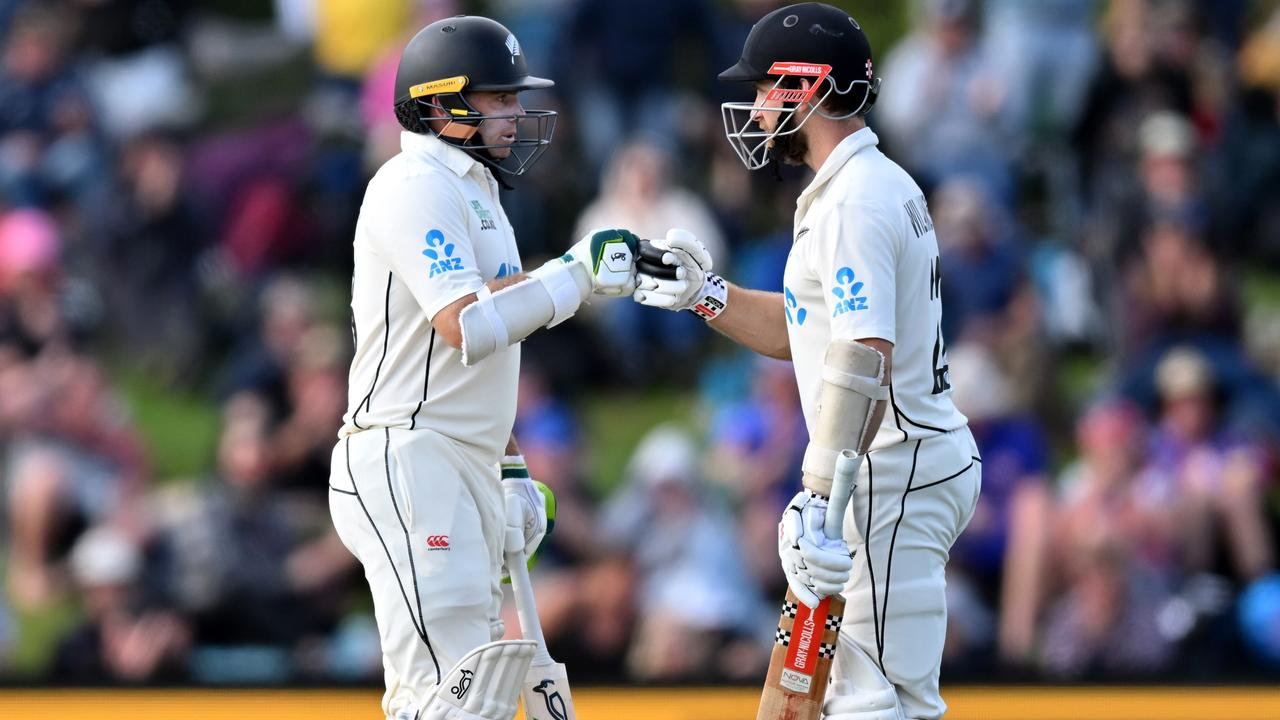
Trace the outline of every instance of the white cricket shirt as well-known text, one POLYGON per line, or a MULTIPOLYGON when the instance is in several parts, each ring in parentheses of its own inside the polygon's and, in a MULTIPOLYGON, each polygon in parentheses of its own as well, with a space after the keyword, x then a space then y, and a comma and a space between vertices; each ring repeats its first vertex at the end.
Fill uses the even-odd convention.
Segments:
POLYGON ((909 175, 875 147, 879 139, 866 127, 849 136, 837 146, 798 199, 794 228, 795 238, 784 271, 784 297, 792 357, 806 422, 813 435, 826 349, 832 339, 854 340, 877 337, 893 343, 891 402, 872 446, 873 450, 959 428, 968 422, 952 403, 941 317, 939 250, 923 193, 909 175))
POLYGON ((370 428, 430 429, 469 445, 496 459, 501 457, 514 423, 520 354, 518 345, 500 350, 469 368, 461 363, 461 353, 437 336, 429 320, 442 308, 480 289, 485 282, 519 272, 521 263, 512 228, 499 202, 499 187, 486 168, 466 153, 434 137, 405 132, 401 136, 402 152, 386 162, 369 182, 355 230, 352 293, 354 353, 349 376, 349 401, 340 438, 370 428))

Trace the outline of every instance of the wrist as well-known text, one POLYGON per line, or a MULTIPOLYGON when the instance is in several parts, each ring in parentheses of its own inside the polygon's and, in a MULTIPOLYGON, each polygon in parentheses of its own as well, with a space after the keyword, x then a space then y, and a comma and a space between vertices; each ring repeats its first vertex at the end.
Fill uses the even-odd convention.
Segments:
POLYGON ((501 461, 501 480, 531 479, 525 460, 521 454, 504 455, 501 461))
POLYGON ((703 284, 694 297, 691 305, 688 310, 704 320, 709 321, 719 316, 727 308, 728 294, 728 287, 726 281, 714 272, 706 271, 704 277, 703 284))

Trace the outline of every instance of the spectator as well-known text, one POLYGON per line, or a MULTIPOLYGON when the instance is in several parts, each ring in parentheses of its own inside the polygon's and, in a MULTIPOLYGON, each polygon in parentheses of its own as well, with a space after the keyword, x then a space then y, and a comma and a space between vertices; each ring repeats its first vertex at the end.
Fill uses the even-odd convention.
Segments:
POLYGON ((1216 190, 1217 216, 1221 223, 1220 233, 1226 247, 1233 253, 1265 259, 1273 265, 1280 262, 1280 7, 1246 39, 1238 55, 1240 82, 1244 85, 1241 100, 1225 120, 1217 156, 1217 171, 1209 188, 1216 190))
POLYGON ((637 635, 628 655, 629 671, 637 678, 656 680, 713 676, 722 671, 719 655, 728 637, 755 635, 762 612, 760 600, 743 567, 729 519, 705 497, 699 476, 697 450, 686 431, 670 426, 659 426, 645 435, 628 465, 627 483, 605 506, 602 525, 609 541, 634 553, 638 573, 639 615, 637 635))
POLYGON ((332 325, 316 324, 304 331, 285 371, 286 413, 274 427, 272 442, 273 465, 279 478, 278 488, 309 490, 312 497, 321 498, 322 484, 315 479, 327 477, 331 460, 334 426, 340 424, 347 403, 346 380, 348 365, 348 347, 341 331, 332 325))
POLYGON ((994 204, 988 191, 972 177, 954 177, 941 185, 934 194, 935 230, 939 240, 943 298, 947 308, 939 338, 949 342, 974 341, 988 346, 1001 358, 1004 373, 1009 375, 1012 407, 1027 408, 1042 404, 1052 358, 1043 336, 1046 332, 1039 300, 1027 277, 1026 258, 1009 218, 994 204))
POLYGON ((80 49, 89 59, 86 70, 86 88, 90 93, 103 131, 115 139, 127 139, 158 128, 175 129, 189 127, 196 118, 200 105, 180 44, 180 34, 185 28, 188 12, 188 4, 172 0, 71 0, 80 17, 80 49))
POLYGON ((255 392, 269 399, 274 414, 284 414, 288 405, 287 372, 298 356, 304 339, 316 323, 314 293, 306 283, 296 276, 280 275, 265 286, 258 303, 259 315, 255 318, 256 332, 241 338, 239 347, 234 348, 223 374, 221 389, 226 398, 242 389, 255 392))
POLYGON ((680 141, 680 134, 699 123, 689 121, 696 110, 680 100, 681 81, 690 80, 697 86, 709 87, 725 53, 718 48, 717 13, 709 0, 654 0, 646 4, 643 13, 607 0, 577 0, 564 17, 557 55, 560 63, 554 75, 566 94, 574 118, 582 119, 578 131, 588 170, 594 177, 605 162, 630 137, 649 132, 680 141), (644 43, 633 42, 636 37, 648 38, 644 43))
POLYGON ((1133 363, 1148 349, 1165 347, 1172 343, 1220 338, 1234 340, 1239 336, 1238 285, 1230 281, 1221 262, 1211 254, 1193 228, 1178 222, 1158 221, 1143 232, 1141 254, 1128 266, 1122 293, 1118 293, 1116 308, 1119 356, 1124 363, 1133 363))
POLYGON ((73 70, 71 52, 76 18, 61 2, 26 2, 14 13, 0 58, 0 188, 9 202, 15 205, 37 205, 68 197, 87 203, 88 196, 101 187, 99 181, 109 175, 102 169, 105 158, 93 131, 93 116, 85 89, 73 70))
POLYGON ((887 54, 881 74, 892 81, 875 107, 886 137, 906 166, 924 177, 926 189, 959 174, 978 178, 987 192, 1006 203, 1013 200, 1011 161, 998 120, 1007 100, 1008 89, 993 70, 979 42, 979 11, 973 0, 925 0, 915 29, 887 54))
MULTIPOLYGON (((960 620, 955 641, 965 646, 950 649, 952 659, 983 652, 994 644, 1002 659, 1018 665, 1031 659, 1038 607, 1047 594, 1049 524, 1051 505, 1047 476, 1049 468, 1048 443, 1037 420, 1018 410, 1010 384, 990 351, 977 344, 954 345, 948 352, 955 406, 967 417, 981 456, 983 476, 982 492, 970 523, 952 548, 951 581, 969 588, 967 593, 986 606, 998 610, 998 636, 988 638, 962 628, 971 624, 960 620)), ((975 608, 981 618, 986 613, 975 608)))
POLYGON ((985 334, 992 325, 1001 325, 1002 316, 1011 303, 1023 278, 1023 258, 1008 222, 993 205, 982 185, 973 178, 957 177, 945 182, 934 192, 931 209, 940 246, 942 266, 945 270, 943 296, 947 312, 944 318, 943 336, 957 340, 964 338, 970 330, 985 334))
POLYGON ((183 372, 194 373, 207 340, 199 335, 201 283, 196 262, 209 240, 186 197, 185 148, 176 136, 154 131, 131 138, 120 150, 119 178, 100 224, 93 229, 98 243, 90 274, 103 282, 118 345, 138 354, 138 363, 166 377, 190 381, 192 377, 178 378, 183 372))
POLYGON ((1158 676, 1174 658, 1174 644, 1158 629, 1156 617, 1162 602, 1167 599, 1166 588, 1148 576, 1140 565, 1134 563, 1128 547, 1116 534, 1120 529, 1111 518, 1100 518, 1088 534, 1070 536, 1061 558, 1066 575, 1067 585, 1062 595, 1049 609, 1041 653, 1041 666, 1050 677, 1060 680, 1077 680, 1109 675, 1130 678, 1158 676))
MULTIPOLYGON (((171 494, 162 505, 162 533, 172 558, 172 590, 179 605, 193 620, 194 639, 204 659, 237 646, 261 646, 262 665, 240 669, 251 674, 233 675, 243 681, 278 681, 292 674, 287 658, 297 644, 314 632, 322 632, 331 620, 330 598, 322 591, 351 567, 341 550, 327 551, 335 545, 330 529, 309 540, 294 506, 276 490, 269 431, 269 411, 264 399, 242 392, 227 401, 215 477, 203 487, 171 494)), ((226 668, 203 664, 195 669, 198 678, 216 679, 226 668)))
POLYGON ((18 607, 31 610, 45 608, 63 595, 68 586, 62 561, 69 547, 86 525, 111 521, 138 528, 147 474, 139 440, 104 379, 100 368, 89 358, 71 355, 50 355, 10 366, 7 379, 16 391, 9 399, 10 442, 7 475, 10 480, 7 510, 11 537, 8 577, 10 594, 18 607))
POLYGON ((71 552, 71 571, 79 588, 87 620, 61 641, 54 663, 54 674, 60 681, 81 684, 111 682, 137 683, 175 680, 184 678, 190 645, 190 629, 182 618, 169 609, 152 605, 142 594, 143 552, 128 538, 103 526, 84 533, 71 552))
POLYGON ((1144 117, 1158 110, 1170 110, 1186 116, 1193 109, 1185 38, 1174 39, 1188 21, 1189 2, 1152 3, 1145 0, 1109 4, 1104 19, 1104 33, 1107 52, 1087 94, 1078 125, 1073 135, 1073 144, 1082 159, 1082 172, 1085 198, 1092 199, 1116 186, 1131 182, 1138 145, 1138 131, 1144 117))
MULTIPOLYGON (((610 681, 628 674, 626 659, 636 637, 639 587, 635 564, 628 552, 606 550, 584 563, 577 573, 565 573, 539 578, 537 585, 538 608, 550 652, 556 659, 573 668, 575 681, 610 681)), ((518 626, 509 602, 504 622, 512 640, 518 626)))
POLYGON ((1169 351, 1156 368, 1156 384, 1162 401, 1147 471, 1192 507, 1192 516, 1179 523, 1180 532, 1186 540, 1187 565, 1193 570, 1214 571, 1215 546, 1221 537, 1231 566, 1225 570, 1244 581, 1256 579, 1274 568, 1274 542, 1262 511, 1266 477, 1260 449, 1238 439, 1219 423, 1222 398, 1211 366, 1200 352, 1183 346, 1169 351))
MULTIPOLYGON (((728 261, 726 250, 713 216, 704 202, 675 182, 668 151, 651 140, 637 139, 623 146, 609 162, 599 197, 583 210, 576 223, 574 236, 583 236, 591 229, 615 225, 629 228, 644 238, 660 238, 672 227, 689 229, 707 246, 713 258, 722 265, 728 261)), ((616 362, 631 379, 651 374, 655 367, 681 367, 698 348, 700 339, 704 337, 703 323, 689 314, 655 312, 636 303, 612 303, 599 309, 597 326, 613 351, 616 362), (658 362, 655 356, 660 352, 672 353, 674 362, 658 362)))

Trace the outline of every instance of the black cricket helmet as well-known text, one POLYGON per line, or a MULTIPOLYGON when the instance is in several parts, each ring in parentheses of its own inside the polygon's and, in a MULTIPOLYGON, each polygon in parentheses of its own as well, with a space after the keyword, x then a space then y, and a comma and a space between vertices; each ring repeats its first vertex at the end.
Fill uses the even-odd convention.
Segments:
POLYGON ((552 87, 551 80, 530 75, 518 40, 505 26, 489 18, 463 15, 437 21, 425 27, 410 40, 401 57, 395 81, 395 113, 402 127, 412 132, 423 134, 430 133, 464 150, 489 167, 511 175, 522 175, 550 145, 557 113, 546 110, 530 110, 520 115, 484 115, 469 102, 465 93, 474 91, 511 92, 552 87), (477 131, 483 121, 516 120, 516 139, 510 143, 486 145, 477 131), (510 161, 494 158, 491 150, 511 148, 510 161), (428 122, 445 118, 445 124, 437 130, 428 122))
POLYGON ((752 103, 722 103, 722 117, 729 142, 748 169, 758 169, 769 164, 772 141, 777 137, 797 132, 814 112, 832 120, 865 115, 876 102, 881 81, 874 73, 870 43, 856 20, 841 9, 822 3, 810 2, 786 6, 767 14, 753 26, 745 42, 740 60, 718 76, 724 82, 774 82, 763 106, 752 103), (761 112, 780 113, 773 132, 764 132, 756 120, 761 112), (813 107, 797 119, 797 112, 809 105, 813 107), (801 89, 800 78, 810 81, 807 89, 801 89), (838 107, 843 111, 830 112, 823 108, 838 107))

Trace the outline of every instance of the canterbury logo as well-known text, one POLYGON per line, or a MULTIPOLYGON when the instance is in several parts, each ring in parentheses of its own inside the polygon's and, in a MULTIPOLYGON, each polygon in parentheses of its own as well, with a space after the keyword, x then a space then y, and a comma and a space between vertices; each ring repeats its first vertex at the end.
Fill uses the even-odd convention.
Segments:
POLYGON ((431 535, 426 538, 426 545, 431 550, 449 550, 449 535, 431 535))

